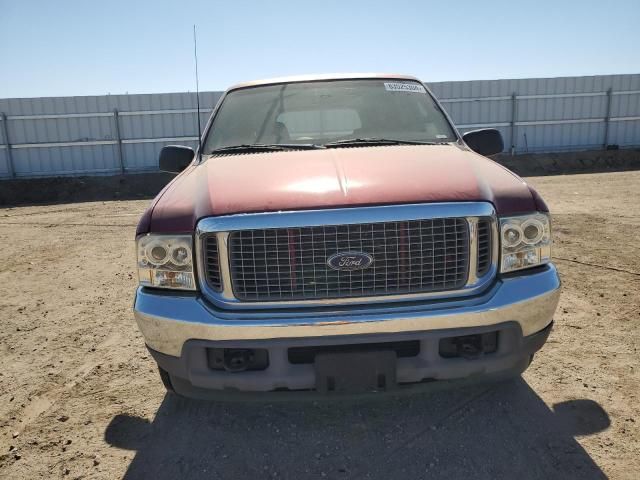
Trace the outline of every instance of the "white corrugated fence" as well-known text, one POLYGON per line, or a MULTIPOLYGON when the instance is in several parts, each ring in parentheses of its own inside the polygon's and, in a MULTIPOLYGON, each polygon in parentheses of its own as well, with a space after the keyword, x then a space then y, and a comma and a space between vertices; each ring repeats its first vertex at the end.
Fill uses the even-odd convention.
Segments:
MULTIPOLYGON (((162 146, 169 144, 184 144, 195 147, 197 142, 197 118, 194 93, 4 99, 0 99, 0 178, 69 175, 88 175, 157 170, 157 156, 162 146)), ((484 127, 497 127, 505 138, 505 150, 514 154, 525 153, 598 149, 614 146, 625 148, 640 146, 640 74, 601 76, 429 83, 430 87, 462 132, 484 127)), ((202 92, 201 97, 201 120, 204 125, 222 92, 202 92)))

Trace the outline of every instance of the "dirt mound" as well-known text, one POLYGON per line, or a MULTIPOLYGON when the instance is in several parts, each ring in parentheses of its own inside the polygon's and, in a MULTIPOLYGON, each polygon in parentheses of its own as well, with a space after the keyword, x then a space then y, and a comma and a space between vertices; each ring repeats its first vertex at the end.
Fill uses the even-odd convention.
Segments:
POLYGON ((47 204, 83 202, 89 201, 130 200, 152 198, 172 179, 174 175, 158 172, 150 173, 109 176, 77 177, 57 177, 22 179, 0 181, 0 205, 47 204))
POLYGON ((515 156, 504 154, 496 156, 495 160, 521 176, 539 176, 586 173, 601 173, 634 170, 640 170, 640 150, 610 150, 537 154, 523 154, 515 156))

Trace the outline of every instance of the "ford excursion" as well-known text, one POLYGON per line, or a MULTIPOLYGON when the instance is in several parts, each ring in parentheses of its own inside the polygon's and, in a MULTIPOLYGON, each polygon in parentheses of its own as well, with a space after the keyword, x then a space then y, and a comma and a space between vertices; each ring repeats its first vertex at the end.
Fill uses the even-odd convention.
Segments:
POLYGON ((504 150, 500 131, 485 128, 461 134, 426 85, 413 77, 397 75, 336 75, 277 79, 236 85, 223 94, 203 131, 200 147, 165 146, 160 153, 159 169, 178 174, 153 201, 140 220, 136 234, 138 284, 134 305, 135 318, 167 390, 189 397, 206 397, 219 392, 253 396, 258 392, 308 392, 331 395, 354 392, 395 392, 430 383, 510 378, 524 372, 549 335, 560 292, 560 280, 551 259, 551 222, 548 207, 531 185, 488 157, 504 150))

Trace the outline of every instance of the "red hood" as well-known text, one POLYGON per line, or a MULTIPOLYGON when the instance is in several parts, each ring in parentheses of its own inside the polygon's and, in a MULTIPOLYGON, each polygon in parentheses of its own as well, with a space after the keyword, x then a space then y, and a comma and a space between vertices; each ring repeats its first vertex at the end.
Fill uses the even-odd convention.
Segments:
POLYGON ((457 146, 444 145, 440 146, 399 146, 344 148, 320 150, 278 152, 210 157, 201 165, 189 167, 159 194, 152 212, 147 217, 147 227, 140 225, 139 231, 169 232, 192 231, 200 218, 212 216, 254 212, 345 207, 364 205, 438 202, 451 201, 487 201, 492 203, 500 215, 547 209, 522 179, 493 161, 457 146))

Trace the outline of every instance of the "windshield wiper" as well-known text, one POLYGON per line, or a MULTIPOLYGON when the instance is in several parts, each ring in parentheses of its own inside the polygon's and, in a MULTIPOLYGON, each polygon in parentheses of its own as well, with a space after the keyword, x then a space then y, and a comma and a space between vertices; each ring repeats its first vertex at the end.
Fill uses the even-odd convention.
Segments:
POLYGON ((363 138, 355 138, 336 141, 324 144, 324 147, 328 148, 332 148, 346 146, 371 145, 440 145, 449 143, 447 142, 414 141, 409 140, 389 139, 373 137, 367 137, 363 138))
POLYGON ((325 148, 323 146, 314 144, 243 144, 239 145, 235 145, 217 148, 208 153, 212 155, 223 153, 231 153, 254 152, 282 151, 291 150, 308 150, 325 148))

